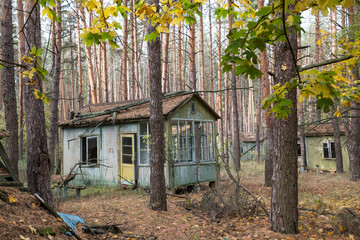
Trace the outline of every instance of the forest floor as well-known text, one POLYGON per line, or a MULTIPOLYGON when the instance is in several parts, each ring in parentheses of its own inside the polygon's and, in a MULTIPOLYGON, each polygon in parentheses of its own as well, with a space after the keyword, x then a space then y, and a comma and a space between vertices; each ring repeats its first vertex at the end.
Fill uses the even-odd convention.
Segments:
MULTIPOLYGON (((75 199, 75 190, 69 191, 69 198, 64 202, 57 198, 54 191, 56 211, 80 216, 89 226, 96 225, 116 225, 122 232, 107 232, 106 234, 92 235, 82 232, 81 225, 77 229, 78 234, 84 239, 220 239, 312 239, 360 239, 359 232, 351 234, 346 230, 350 225, 346 221, 341 222, 336 215, 345 207, 360 217, 360 183, 350 182, 348 174, 317 174, 311 172, 299 175, 299 234, 280 234, 269 230, 268 218, 261 209, 248 208, 252 205, 251 198, 241 203, 248 209, 239 214, 219 208, 220 202, 210 204, 203 199, 211 193, 205 184, 200 191, 168 196, 168 212, 159 212, 148 210, 149 195, 145 189, 124 189, 116 187, 89 187, 81 192, 80 200, 75 199)), ((63 234, 64 228, 64 223, 58 221, 39 205, 35 197, 11 188, 1 188, 3 195, 0 199, 0 239, 76 239, 63 234), (43 229, 53 228, 55 236, 45 234, 42 238, 35 229, 43 229)), ((262 165, 255 162, 243 162, 240 174, 243 183, 266 207, 269 212, 271 193, 271 189, 264 186, 263 181, 264 177, 262 165)), ((221 185, 224 199, 231 199, 227 194, 234 191, 227 176, 223 173, 221 185)), ((354 223, 359 225, 359 220, 354 223)))
MULTIPOLYGON (((149 196, 144 190, 139 189, 135 190, 114 188, 90 188, 83 190, 81 199, 77 200, 73 197, 64 202, 58 202, 58 211, 81 216, 90 225, 96 225, 115 224, 124 232, 120 233, 109 233, 105 235, 98 235, 93 237, 86 235, 90 239, 226 239, 351 239, 360 239, 360 238, 346 232, 346 226, 341 226, 338 219, 335 215, 344 207, 351 209, 355 214, 360 214, 360 183, 350 182, 348 174, 337 175, 328 173, 324 175, 311 172, 299 175, 299 205, 300 209, 299 214, 299 234, 280 234, 269 230, 268 217, 259 210, 257 215, 243 217, 239 216, 218 218, 208 214, 200 208, 202 196, 208 191, 204 189, 199 192, 187 193, 178 196, 168 196, 168 212, 159 212, 148 210, 149 196)), ((263 167, 256 163, 246 163, 241 167, 246 170, 241 172, 242 183, 260 198, 269 210, 271 195, 271 189, 263 186, 263 167)), ((226 176, 222 176, 222 184, 225 185, 226 176)))

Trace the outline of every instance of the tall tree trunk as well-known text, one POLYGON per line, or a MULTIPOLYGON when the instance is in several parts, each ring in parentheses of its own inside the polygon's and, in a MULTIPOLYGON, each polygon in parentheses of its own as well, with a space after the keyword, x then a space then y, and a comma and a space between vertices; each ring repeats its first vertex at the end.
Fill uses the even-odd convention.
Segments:
MULTIPOLYGON (((130 42, 131 46, 130 59, 130 66, 131 86, 131 99, 135 99, 136 97, 136 92, 135 94, 136 88, 135 67, 135 61, 136 63, 135 56, 135 42, 134 37, 135 39, 134 24, 135 19, 134 15, 135 13, 131 13, 130 16, 130 42)), ((134 12, 135 4, 135 0, 131 0, 131 10, 134 12)))
MULTIPOLYGON (((163 66, 162 71, 163 69, 162 76, 162 80, 163 92, 166 93, 167 91, 169 79, 168 68, 169 70, 169 33, 163 33, 165 34, 164 45, 163 57, 164 56, 163 62, 163 66)), ((169 27, 169 24, 167 24, 167 27, 169 27)))
MULTIPOLYGON (((127 61, 128 35, 128 24, 127 15, 124 19, 123 28, 123 46, 121 72, 122 93, 122 100, 127 100, 128 98, 127 76, 127 61)), ((123 3, 123 4, 126 8, 128 0, 124 0, 123 3)))
MULTIPOLYGON (((200 36, 200 74, 201 90, 207 90, 205 86, 205 69, 204 64, 205 66, 204 53, 204 41, 203 22, 203 10, 202 5, 199 6, 200 16, 199 26, 200 36)), ((206 93, 204 95, 206 100, 209 101, 208 96, 210 95, 206 93)))
MULTIPOLYGON (((17 107, 15 87, 15 77, 14 66, 10 64, 4 64, 4 68, 2 70, 1 92, 3 100, 6 129, 10 136, 6 140, 6 150, 10 160, 10 164, 14 171, 18 174, 19 145, 18 144, 18 122, 17 107)), ((12 11, 12 0, 2 0, 1 3, 1 48, 1 58, 13 63, 14 61, 14 48, 12 28, 13 27, 12 20, 13 22, 12 11)))
POLYGON ((102 43, 103 47, 102 49, 103 51, 103 70, 104 84, 103 82, 104 88, 104 96, 103 100, 106 102, 109 102, 109 92, 108 85, 109 87, 108 72, 107 59, 106 46, 106 42, 104 42, 102 43))
MULTIPOLYGON (((23 132, 24 118, 24 79, 22 75, 22 73, 24 69, 20 67, 19 70, 19 123, 19 127, 20 131, 19 138, 19 159, 21 160, 23 159, 24 151, 24 141, 23 143, 24 136, 23 132)), ((24 32, 22 31, 24 24, 24 20, 23 1, 21 0, 17 0, 17 11, 18 29, 19 33, 18 42, 18 62, 23 64, 21 59, 25 54, 25 41, 24 32)))
MULTIPOLYGON (((160 51, 161 45, 160 38, 158 37, 151 42, 148 42, 149 54, 150 84, 150 121, 151 137, 150 178, 151 185, 150 188, 151 192, 150 197, 150 207, 152 210, 167 211, 166 191, 164 170, 165 156, 164 147, 165 149, 164 134, 163 119, 162 106, 163 94, 161 90, 161 58, 160 51)), ((156 29, 157 25, 153 26, 150 21, 147 25, 147 33, 149 34, 157 30, 156 29)), ((153 4, 158 7, 159 5, 159 0, 149 0, 148 3, 153 4)))
POLYGON ((189 77, 190 85, 193 91, 196 91, 197 89, 196 69, 195 58, 195 23, 194 23, 189 26, 189 77))
MULTIPOLYGON (((240 136, 239 121, 238 104, 238 100, 236 86, 235 64, 233 64, 231 73, 232 103, 232 128, 233 154, 233 158, 236 171, 239 171, 241 166, 240 161, 241 152, 240 151, 240 136)), ((234 20, 231 14, 228 18, 229 24, 229 34, 232 29, 233 24, 234 20)), ((228 1, 229 6, 231 6, 231 1, 229 0, 228 1)))
MULTIPOLYGON (((354 109, 350 111, 352 117, 350 123, 350 136, 348 140, 349 166, 350 174, 350 181, 360 181, 360 147, 359 149, 360 143, 360 103, 352 102, 351 107, 354 109)), ((359 21, 359 16, 355 14, 355 8, 357 13, 359 9, 358 7, 352 7, 348 9, 349 15, 349 26, 353 26, 357 22, 359 21)), ((360 64, 356 63, 352 70, 353 75, 356 80, 360 79, 360 64)), ((350 40, 354 42, 354 32, 350 32, 350 40)))
MULTIPOLYGON (((322 43, 320 43, 321 39, 320 41, 321 36, 320 29, 320 16, 319 11, 316 15, 315 22, 315 63, 319 63, 320 61, 320 44, 322 47, 322 43)), ((316 109, 316 120, 319 121, 320 121, 321 117, 321 111, 322 110, 314 108, 316 109)), ((314 98, 313 105, 315 101, 315 99, 314 98)))
MULTIPOLYGON (((215 89, 214 70, 213 59, 213 55, 212 30, 212 15, 211 0, 209 0, 209 9, 208 7, 209 15, 209 44, 210 64, 210 76, 211 90, 214 91, 215 89)), ((215 93, 213 92, 209 95, 211 96, 210 103, 213 109, 215 109, 215 93)))
MULTIPOLYGON (((305 130, 305 126, 304 107, 304 102, 298 102, 298 112, 300 120, 299 133, 300 143, 301 163, 301 164, 304 170, 307 166, 306 158, 305 133, 304 135, 305 130)), ((299 32, 298 37, 298 47, 302 46, 301 45, 301 35, 299 32)), ((301 59, 302 54, 301 53, 301 49, 299 49, 298 52, 298 59, 301 59)), ((301 67, 302 63, 302 60, 299 60, 298 63, 301 67)), ((300 94, 300 89, 298 89, 298 94, 300 94)))
POLYGON ((71 110, 74 111, 76 107, 75 98, 76 85, 75 80, 74 66, 74 62, 73 45, 72 26, 71 26, 69 31, 70 39, 70 45, 71 43, 70 50, 70 61, 71 61, 70 65, 71 69, 70 68, 71 80, 71 110))
POLYGON ((77 52, 78 74, 78 110, 82 108, 83 106, 83 84, 82 73, 81 54, 81 50, 80 31, 80 22, 79 9, 79 5, 78 1, 75 1, 75 2, 77 9, 76 8, 77 14, 77 52))
MULTIPOLYGON (((91 47, 86 45, 85 50, 87 62, 88 80, 88 84, 91 96, 87 96, 90 97, 91 97, 91 103, 96 103, 97 99, 95 84, 96 86, 93 73, 94 75, 92 60, 91 47)), ((83 29, 87 28, 86 23, 84 8, 79 0, 78 0, 79 2, 80 17, 83 29)))
MULTIPOLYGON (((25 84, 24 98, 26 119, 27 139, 27 169, 28 189, 32 194, 37 193, 50 205, 52 205, 52 198, 50 184, 50 160, 48 152, 46 136, 44 106, 43 101, 35 98, 33 93, 35 88, 36 89, 42 90, 42 80, 36 73, 31 80, 36 84, 25 84)), ((28 21, 34 24, 27 24, 25 27, 25 38, 27 39, 26 50, 26 55, 30 56, 31 48, 35 47, 40 50, 41 46, 40 11, 40 3, 33 0, 26 0, 25 5, 25 18, 30 20, 28 21)), ((30 80, 27 76, 24 83, 28 83, 30 80)), ((35 62, 35 66, 38 64, 35 62)))
MULTIPOLYGON (((218 121, 218 126, 220 137, 220 151, 224 151, 224 130, 223 126, 224 120, 222 105, 222 86, 221 81, 222 83, 221 68, 221 59, 219 56, 221 56, 221 20, 219 17, 218 23, 218 59, 217 64, 218 90, 218 110, 220 113, 221 119, 222 120, 218 121)), ((220 6, 220 4, 217 5, 220 6)))
POLYGON ((175 32, 176 28, 174 24, 173 29, 173 34, 172 32, 173 40, 173 47, 172 62, 171 60, 173 67, 172 84, 170 92, 174 92, 178 90, 177 85, 177 74, 178 76, 177 68, 176 45, 176 34, 175 32))
MULTIPOLYGON (((54 45, 54 63, 53 61, 54 68, 52 86, 52 92, 50 106, 49 132, 48 144, 49 150, 49 154, 51 165, 51 173, 55 164, 55 154, 56 144, 58 141, 58 126, 57 126, 59 110, 58 106, 59 96, 59 88, 61 68, 61 59, 62 43, 61 34, 62 30, 61 26, 61 22, 56 22, 55 25, 56 29, 54 45)), ((56 3, 56 9, 57 15, 61 17, 61 0, 57 0, 56 3)))
MULTIPOLYGON (((298 233, 298 187, 297 156, 297 106, 296 103, 286 119, 274 119, 274 162, 271 205, 270 212, 270 229, 277 232, 290 233, 298 233)), ((276 42, 274 47, 275 57, 275 84, 279 83, 283 85, 291 80, 296 73, 296 62, 293 61, 297 59, 297 34, 293 28, 288 28, 287 34, 289 42, 284 41, 276 42), (285 65, 288 68, 285 72, 280 67, 285 65)), ((297 102, 297 91, 295 87, 289 91, 286 97, 293 102, 297 102)), ((287 19, 288 14, 284 16, 285 10, 278 17, 287 19)), ((289 5, 289 11, 292 11, 297 1, 293 4, 289 5)))

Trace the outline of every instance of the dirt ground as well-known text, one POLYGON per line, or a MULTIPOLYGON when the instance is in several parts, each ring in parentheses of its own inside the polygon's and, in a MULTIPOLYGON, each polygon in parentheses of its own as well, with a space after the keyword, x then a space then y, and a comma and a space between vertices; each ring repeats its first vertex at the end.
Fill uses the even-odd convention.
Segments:
MULTIPOLYGON (((310 173, 299 176, 299 205, 300 209, 299 224, 300 233, 295 235, 275 233, 269 230, 268 218, 259 211, 259 216, 214 219, 198 209, 185 207, 201 200, 201 196, 208 190, 203 190, 198 193, 183 194, 178 197, 168 195, 168 212, 156 212, 148 209, 149 196, 144 190, 123 190, 111 188, 96 188, 85 190, 80 200, 70 199, 64 203, 59 203, 60 211, 81 216, 89 225, 116 224, 124 233, 116 234, 98 235, 92 239, 165 239, 236 239, 360 239, 352 234, 347 233, 345 227, 341 226, 335 216, 342 208, 347 207, 360 214, 360 184, 348 181, 349 175, 337 176, 333 174, 319 175, 310 173)), ((243 183, 262 200, 269 210, 271 194, 271 189, 263 186, 262 178, 256 172, 252 174, 244 174, 243 183)))
MULTIPOLYGON (((90 187, 82 191, 80 200, 75 199, 75 191, 70 191, 67 201, 55 200, 55 207, 57 211, 80 216, 89 225, 115 225, 123 232, 92 235, 83 232, 80 227, 76 230, 83 239, 224 239, 349 239, 360 239, 354 234, 349 234, 335 216, 343 208, 350 208, 355 214, 360 214, 360 184, 348 180, 349 176, 345 174, 338 176, 334 174, 317 175, 313 172, 299 176, 299 225, 300 233, 295 235, 275 233, 269 230, 268 218, 260 209, 257 215, 243 217, 241 216, 216 218, 207 214, 199 208, 202 197, 208 190, 204 189, 199 192, 185 193, 175 196, 168 196, 168 211, 164 212, 151 211, 148 207, 149 199, 148 193, 142 189, 124 189, 112 187, 90 187)), ((11 188, 0 188, 8 193, 7 199, 0 200, 0 239, 72 239, 63 234, 64 224, 58 221, 39 205, 34 197, 11 188), (56 235, 46 234, 42 236, 32 231, 36 229, 44 229, 51 226, 56 235), (15 198, 15 202, 10 201, 9 195, 15 198)), ((248 165, 249 171, 242 174, 242 183, 254 193, 266 206, 269 211, 271 193, 271 189, 263 186, 263 169, 251 169, 252 165, 248 165)), ((225 186, 227 182, 224 177, 221 185, 225 186)), ((55 199, 58 193, 54 192, 55 199)))

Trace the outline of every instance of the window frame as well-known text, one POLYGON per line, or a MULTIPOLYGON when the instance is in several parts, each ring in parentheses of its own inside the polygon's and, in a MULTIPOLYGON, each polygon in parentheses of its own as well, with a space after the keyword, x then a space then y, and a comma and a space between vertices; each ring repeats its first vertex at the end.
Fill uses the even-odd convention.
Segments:
MULTIPOLYGON (((322 142, 322 158, 328 160, 336 159, 336 152, 333 152, 332 149, 333 149, 332 146, 333 145, 336 145, 335 144, 335 142, 330 140, 331 141, 326 141, 322 142), (325 153, 324 149, 326 148, 328 153, 328 157, 325 157, 325 153), (323 146, 326 145, 326 147, 323 146)), ((335 148, 335 146, 334 146, 334 150, 335 148)))
POLYGON ((90 167, 99 167, 100 152, 99 149, 99 136, 97 135, 91 135, 89 136, 81 136, 80 139, 80 164, 81 166, 90 167), (93 139, 96 138, 96 163, 94 162, 89 161, 88 156, 89 158, 89 143, 88 145, 89 139, 93 139), (84 150, 84 138, 85 140, 85 149, 86 147, 85 151, 84 150), (84 151, 85 153, 85 155, 86 159, 84 160, 84 151))

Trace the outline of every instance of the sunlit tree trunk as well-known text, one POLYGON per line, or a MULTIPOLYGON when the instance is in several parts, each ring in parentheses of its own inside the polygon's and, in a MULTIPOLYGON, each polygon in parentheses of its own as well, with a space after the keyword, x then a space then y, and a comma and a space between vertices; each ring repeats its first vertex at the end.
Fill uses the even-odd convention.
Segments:
MULTIPOLYGON (((168 33, 164 33, 164 42, 163 59, 162 76, 162 80, 163 92, 166 93, 167 91, 169 79, 169 75, 168 71, 169 67, 169 38, 170 34, 168 33)), ((169 24, 167 24, 167 27, 169 27, 169 24)))
POLYGON ((79 5, 78 1, 75 1, 75 2, 77 9, 76 8, 77 14, 77 58, 78 70, 77 68, 78 74, 78 97, 77 95, 78 101, 78 110, 82 108, 83 104, 83 84, 82 73, 81 54, 81 50, 80 31, 80 20, 79 9, 79 5))
MULTIPOLYGON (((6 151, 10 160, 10 164, 13 169, 17 175, 18 171, 19 148, 18 141, 18 124, 17 105, 15 87, 15 76, 14 67, 12 64, 4 63, 3 67, 4 67, 1 71, 2 72, 1 87, 1 93, 3 101, 4 107, 4 114, 6 129, 10 136, 5 139, 6 143, 6 151)), ((13 26, 12 21, 13 21, 12 12, 12 0, 1 0, 1 12, 2 16, 1 21, 1 59, 5 60, 11 63, 14 63, 14 59, 15 53, 14 49, 13 34, 12 30, 13 26)))
POLYGON ((195 23, 192 23, 189 27, 189 77, 190 85, 193 91, 196 91, 197 89, 196 69, 196 65, 195 60, 196 62, 195 55, 195 23))
MULTIPOLYGON (((97 96, 95 86, 94 74, 92 60, 91 47, 89 46, 85 46, 85 50, 87 63, 88 81, 88 84, 91 96, 87 96, 90 97, 91 97, 91 103, 96 103, 97 99, 97 96)), ((82 28, 84 29, 87 28, 86 23, 85 15, 84 11, 84 7, 82 6, 81 2, 79 2, 80 18, 82 24, 82 28)))
MULTIPOLYGON (((56 145, 59 141, 58 140, 58 126, 57 126, 59 110, 58 104, 59 100, 59 90, 61 67, 61 63, 62 41, 61 37, 62 29, 61 22, 56 21, 55 26, 54 38, 53 47, 54 51, 53 52, 53 72, 52 87, 52 91, 50 105, 49 133, 48 143, 49 151, 49 155, 51 163, 51 170, 52 172, 55 162, 55 151, 56 145)), ((56 12, 61 20, 61 1, 59 0, 56 3, 56 12)))
MULTIPOLYGON (((320 31, 320 14, 319 11, 316 15, 315 22, 315 63, 319 63, 320 61, 320 46, 322 46, 322 44, 320 41, 321 34, 320 31)), ((316 109, 316 120, 319 121, 320 121, 321 117, 321 111, 320 109, 316 109)), ((313 103, 315 100, 314 98, 314 100, 313 103)))
MULTIPOLYGON (((200 16, 199 26, 200 38, 200 76, 201 90, 207 90, 205 86, 205 69, 204 64, 205 66, 204 51, 204 40, 203 21, 203 10, 202 5, 199 6, 200 16)), ((209 99, 208 98, 209 94, 205 93, 204 94, 205 98, 208 102, 209 99)))
POLYGON ((218 56, 221 56, 221 20, 219 17, 218 24, 218 49, 217 48, 218 52, 217 70, 218 84, 218 111, 220 112, 221 120, 217 122, 219 126, 218 126, 220 137, 220 151, 224 152, 224 128, 223 126, 224 122, 224 118, 222 106, 222 86, 221 63, 221 58, 218 56))
MULTIPOLYGON (((210 61, 210 78, 211 90, 214 91, 215 89, 214 70, 213 59, 213 55, 212 30, 212 17, 211 0, 209 0, 209 10, 208 8, 209 14, 209 45, 210 51, 209 49, 210 61)), ((210 94, 210 103, 214 110, 215 108, 215 94, 214 92, 210 94)))
MULTIPOLYGON (((121 75, 122 93, 122 100, 127 100, 128 98, 127 76, 127 54, 128 42, 128 26, 127 15, 124 19, 123 26, 123 42, 122 63, 121 75)), ((127 5, 128 0, 124 0, 123 3, 124 6, 128 6, 127 5)))
MULTIPOLYGON (((26 119, 27 141, 27 171, 28 189, 32 194, 37 193, 50 205, 52 205, 52 197, 50 185, 50 160, 47 145, 47 139, 45 127, 45 122, 44 105, 43 101, 34 97, 34 89, 42 90, 42 80, 36 73, 31 81, 36 81, 35 84, 27 84, 30 80, 27 76, 25 80, 24 100, 26 119)), ((27 56, 30 56, 31 48, 35 47, 40 50, 41 46, 40 11, 40 3, 33 0, 26 0, 25 5, 25 19, 34 24, 27 24, 25 27, 25 37, 27 41, 25 52, 27 56)), ((38 67, 36 61, 34 67, 38 67)))

